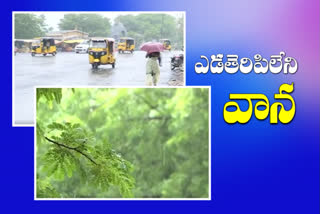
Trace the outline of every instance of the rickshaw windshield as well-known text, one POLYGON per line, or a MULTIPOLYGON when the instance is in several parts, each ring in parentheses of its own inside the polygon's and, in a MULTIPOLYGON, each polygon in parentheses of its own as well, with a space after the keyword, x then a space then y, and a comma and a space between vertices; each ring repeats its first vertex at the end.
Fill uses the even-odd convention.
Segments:
POLYGON ((84 40, 86 41, 82 41, 81 43, 78 44, 88 44, 88 41, 84 40))
POLYGON ((90 47, 93 48, 106 48, 107 46, 106 42, 104 41, 91 41, 90 43, 90 47))
POLYGON ((54 40, 52 39, 44 39, 40 42, 43 42, 43 45, 49 47, 50 46, 54 46, 55 44, 54 40))
POLYGON ((34 40, 32 43, 32 45, 40 45, 40 40, 34 40))
POLYGON ((124 39, 120 39, 120 43, 125 43, 127 41, 124 39))

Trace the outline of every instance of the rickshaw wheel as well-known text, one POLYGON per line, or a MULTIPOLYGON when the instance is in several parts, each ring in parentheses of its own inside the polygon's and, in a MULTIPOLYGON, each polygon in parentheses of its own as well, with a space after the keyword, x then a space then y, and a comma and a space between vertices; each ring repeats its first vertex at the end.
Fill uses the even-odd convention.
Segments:
POLYGON ((43 56, 46 56, 48 54, 43 54, 43 56))
POLYGON ((54 52, 53 51, 52 56, 55 56, 56 54, 56 52, 54 52))
POLYGON ((115 63, 112 63, 112 68, 115 68, 115 63))
POLYGON ((93 69, 98 69, 98 64, 97 63, 93 63, 92 66, 93 69))
POLYGON ((35 53, 33 52, 30 54, 33 56, 35 56, 35 53))

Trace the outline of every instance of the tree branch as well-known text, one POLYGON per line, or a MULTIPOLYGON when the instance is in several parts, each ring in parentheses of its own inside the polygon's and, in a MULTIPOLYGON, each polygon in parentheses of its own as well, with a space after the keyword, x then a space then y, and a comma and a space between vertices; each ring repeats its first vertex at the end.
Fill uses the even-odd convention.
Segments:
POLYGON ((144 120, 148 121, 153 120, 167 120, 172 118, 168 116, 156 116, 154 117, 146 117, 138 118, 140 117, 134 118, 130 118, 126 119, 129 121, 136 120, 144 120))
POLYGON ((93 163, 93 164, 98 165, 93 159, 86 154, 81 151, 77 148, 75 147, 71 147, 59 142, 57 142, 45 136, 44 136, 46 140, 52 143, 61 147, 67 148, 67 149, 75 151, 79 153, 85 157, 93 163))
POLYGON ((148 99, 147 99, 143 96, 141 96, 137 94, 136 96, 142 100, 143 100, 145 104, 146 104, 152 109, 157 109, 158 105, 154 105, 151 103, 150 103, 148 99))

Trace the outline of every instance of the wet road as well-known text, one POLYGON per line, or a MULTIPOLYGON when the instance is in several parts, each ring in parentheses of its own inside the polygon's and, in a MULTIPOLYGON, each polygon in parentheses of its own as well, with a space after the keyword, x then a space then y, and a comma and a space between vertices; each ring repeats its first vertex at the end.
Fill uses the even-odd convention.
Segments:
MULTIPOLYGON (((15 86, 14 97, 14 119, 16 124, 33 124, 33 118, 34 86, 48 86, 52 85, 59 86, 92 86, 145 86, 145 67, 146 63, 145 52, 137 51, 132 54, 116 54, 116 66, 113 70, 111 65, 103 65, 99 66, 98 70, 92 70, 91 66, 88 62, 88 54, 63 53, 59 53, 55 56, 40 56, 33 57, 28 53, 19 53, 15 56, 14 63, 14 82, 15 86)), ((174 72, 170 70, 170 57, 174 54, 178 54, 183 52, 172 52, 162 52, 162 67, 160 67, 160 75, 159 86, 178 85, 184 85, 184 72, 178 71, 174 72)))

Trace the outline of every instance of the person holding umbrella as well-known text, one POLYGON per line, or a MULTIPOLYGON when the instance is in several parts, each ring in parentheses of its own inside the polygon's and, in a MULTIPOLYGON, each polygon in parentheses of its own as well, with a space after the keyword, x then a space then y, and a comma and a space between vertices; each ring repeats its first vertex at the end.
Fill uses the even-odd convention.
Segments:
POLYGON ((160 52, 164 50, 163 43, 149 42, 144 44, 143 44, 140 49, 147 52, 146 58, 147 57, 148 59, 146 65, 146 84, 149 86, 156 86, 159 80, 160 74, 160 69, 158 64, 157 61, 160 57, 160 52))

